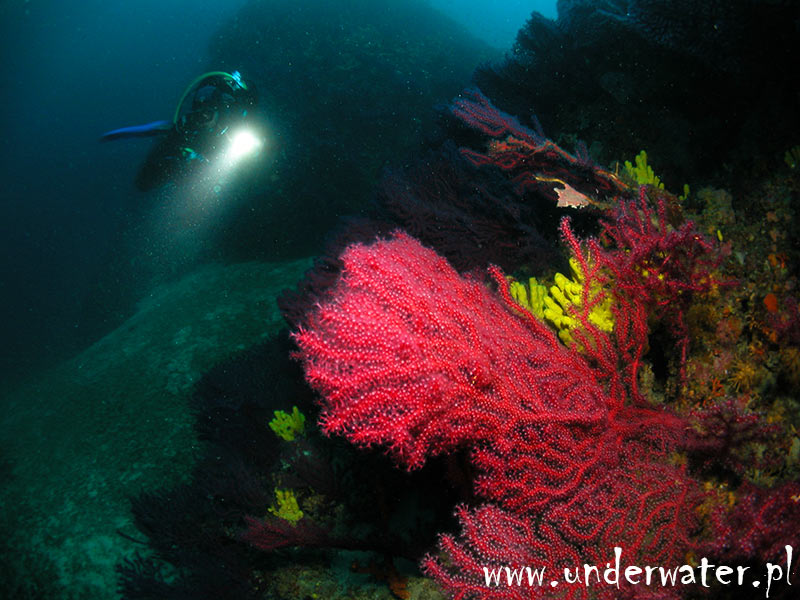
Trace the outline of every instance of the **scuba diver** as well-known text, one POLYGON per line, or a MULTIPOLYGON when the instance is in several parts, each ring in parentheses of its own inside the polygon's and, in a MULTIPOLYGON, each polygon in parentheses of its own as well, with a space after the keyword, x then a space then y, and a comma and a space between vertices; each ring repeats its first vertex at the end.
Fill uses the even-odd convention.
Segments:
POLYGON ((197 77, 185 90, 175 111, 172 121, 155 121, 147 124, 116 129, 101 135, 101 142, 125 138, 163 136, 150 152, 136 177, 136 186, 143 191, 153 189, 171 180, 185 176, 202 164, 217 160, 235 144, 241 143, 234 137, 252 117, 252 110, 258 101, 253 85, 245 82, 237 70, 232 73, 213 71, 197 77))

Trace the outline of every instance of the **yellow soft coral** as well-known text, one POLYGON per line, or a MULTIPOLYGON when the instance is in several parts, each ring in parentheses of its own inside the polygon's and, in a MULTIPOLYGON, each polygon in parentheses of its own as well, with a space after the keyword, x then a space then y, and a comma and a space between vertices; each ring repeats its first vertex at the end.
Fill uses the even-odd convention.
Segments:
POLYGON ((541 319, 544 319, 544 299, 548 293, 546 286, 539 283, 535 277, 531 277, 527 285, 510 278, 509 289, 509 293, 516 303, 527 310, 527 311, 541 319))
POLYGON ((292 490, 282 490, 275 488, 276 499, 278 507, 270 507, 269 512, 282 519, 295 524, 303 517, 303 513, 298 504, 296 496, 292 490))
POLYGON ((306 418, 299 410, 296 406, 293 406, 293 410, 291 414, 281 411, 274 411, 275 418, 269 422, 269 426, 278 436, 287 441, 293 441, 297 435, 304 435, 306 418))
MULTIPOLYGON (((625 161, 624 165, 624 176, 629 182, 638 186, 645 185, 650 185, 657 189, 664 189, 664 184, 654 172, 652 168, 647 162, 647 152, 643 150, 635 157, 633 165, 630 161, 625 161)), ((688 184, 683 184, 682 193, 678 195, 678 199, 683 202, 687 199, 690 193, 690 188, 688 184)))
POLYGON ((664 186, 658 176, 656 176, 653 170, 647 163, 647 153, 643 149, 634 159, 635 165, 629 161, 625 161, 624 166, 624 173, 631 181, 638 185, 650 185, 658 189, 664 189, 664 186))
MULTIPOLYGON (((572 257, 569 262, 572 272, 571 279, 560 273, 554 275, 554 284, 549 289, 534 278, 530 278, 528 286, 515 281, 510 282, 509 290, 512 297, 517 303, 535 316, 552 324, 564 344, 571 345, 574 341, 571 332, 581 326, 580 320, 574 316, 574 309, 579 311, 583 303, 583 291, 585 280, 579 262, 572 257)), ((611 306, 612 299, 609 293, 590 310, 588 317, 589 322, 601 331, 612 332, 614 321, 611 306)), ((594 284, 589 291, 589 301, 592 302, 602 290, 599 285, 594 284)))

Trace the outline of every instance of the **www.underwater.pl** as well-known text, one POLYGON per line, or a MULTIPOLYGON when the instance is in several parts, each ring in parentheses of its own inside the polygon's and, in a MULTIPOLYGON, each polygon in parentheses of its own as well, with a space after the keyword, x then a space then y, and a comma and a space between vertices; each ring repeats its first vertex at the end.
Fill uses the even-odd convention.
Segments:
POLYGON ((523 586, 556 588, 561 585, 590 587, 597 586, 609 586, 619 588, 626 584, 658 587, 697 586, 708 588, 714 585, 751 586, 755 589, 763 587, 767 599, 773 584, 784 583, 791 585, 792 546, 785 545, 785 562, 777 563, 767 562, 763 569, 746 566, 713 565, 704 556, 696 566, 685 564, 672 567, 627 565, 623 569, 620 564, 623 550, 619 547, 614 548, 615 559, 613 565, 607 562, 605 568, 586 564, 581 567, 563 568, 563 579, 548 579, 545 574, 546 567, 512 567, 508 566, 493 568, 483 567, 486 587, 518 587, 523 586))

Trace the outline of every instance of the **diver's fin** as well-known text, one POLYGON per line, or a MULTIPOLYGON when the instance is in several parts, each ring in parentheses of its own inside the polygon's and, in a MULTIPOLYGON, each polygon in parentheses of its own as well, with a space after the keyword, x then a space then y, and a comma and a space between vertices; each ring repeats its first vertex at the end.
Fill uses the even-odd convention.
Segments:
POLYGON ((172 128, 173 124, 171 121, 161 120, 141 125, 126 127, 106 132, 100 137, 100 141, 108 141, 125 138, 138 137, 149 137, 159 135, 168 131, 172 128))

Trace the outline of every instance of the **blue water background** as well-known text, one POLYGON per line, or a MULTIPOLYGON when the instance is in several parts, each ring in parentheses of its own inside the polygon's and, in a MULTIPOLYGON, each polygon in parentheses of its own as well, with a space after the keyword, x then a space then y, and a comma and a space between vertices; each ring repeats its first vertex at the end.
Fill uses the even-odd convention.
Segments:
MULTIPOLYGON (((170 117, 184 84, 208 67, 207 47, 217 28, 234 14, 247 0, 139 0, 135 2, 88 0, 76 3, 57 0, 15 0, 0 6, 0 57, 4 58, 0 78, 0 219, 0 337, 0 387, 77 352, 117 325, 131 308, 132 302, 147 293, 144 262, 157 260, 170 250, 168 241, 130 234, 133 214, 140 213, 143 196, 132 185, 138 167, 150 146, 151 140, 129 140, 124 143, 100 144, 97 137, 106 130, 170 117)), ((554 2, 431 0, 432 4, 493 45, 507 48, 533 8, 554 17, 554 2)))
POLYGON ((493 2, 489 0, 430 0, 431 5, 452 18, 477 37, 500 49, 510 48, 518 30, 534 10, 546 17, 555 19, 557 15, 556 8, 556 0, 500 0, 493 2))

